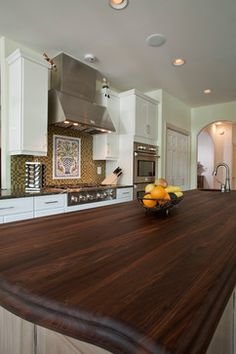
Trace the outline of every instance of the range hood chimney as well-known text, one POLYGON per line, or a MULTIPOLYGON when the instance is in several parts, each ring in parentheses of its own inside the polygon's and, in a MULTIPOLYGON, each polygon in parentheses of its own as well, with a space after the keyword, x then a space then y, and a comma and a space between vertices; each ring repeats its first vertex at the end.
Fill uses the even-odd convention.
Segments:
POLYGON ((92 134, 106 133, 116 131, 106 108, 95 103, 97 71, 94 69, 63 53, 52 59, 56 66, 57 70, 53 70, 51 73, 51 89, 49 92, 49 124, 51 124, 92 134))

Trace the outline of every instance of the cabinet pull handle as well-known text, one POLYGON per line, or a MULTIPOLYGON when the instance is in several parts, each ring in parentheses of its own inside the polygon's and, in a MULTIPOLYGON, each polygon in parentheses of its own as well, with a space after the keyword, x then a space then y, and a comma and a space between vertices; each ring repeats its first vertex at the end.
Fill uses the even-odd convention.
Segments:
POLYGON ((55 204, 59 202, 57 201, 47 201, 49 202, 45 202, 45 204, 55 204))
POLYGON ((130 194, 130 192, 123 192, 122 194, 124 195, 125 194, 130 194))
POLYGON ((0 210, 5 210, 14 209, 16 207, 13 206, 9 206, 11 207, 4 207, 0 208, 0 210))

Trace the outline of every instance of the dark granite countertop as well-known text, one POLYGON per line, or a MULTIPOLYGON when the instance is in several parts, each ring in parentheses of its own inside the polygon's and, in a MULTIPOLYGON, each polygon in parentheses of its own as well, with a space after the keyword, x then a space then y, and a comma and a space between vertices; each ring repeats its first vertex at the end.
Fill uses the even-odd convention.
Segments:
POLYGON ((40 196, 44 195, 57 194, 66 193, 66 191, 52 188, 46 188, 37 192, 37 191, 28 192, 23 189, 1 189, 0 192, 0 201, 1 199, 20 198, 25 197, 40 196))
MULTIPOLYGON (((1 189, 0 192, 0 201, 1 199, 20 198, 25 197, 40 196, 54 194, 68 193, 66 189, 52 188, 46 188, 48 187, 44 188, 39 191, 33 191, 29 192, 24 190, 25 189, 1 189)), ((133 185, 103 185, 104 189, 107 188, 124 188, 133 187, 133 185)))

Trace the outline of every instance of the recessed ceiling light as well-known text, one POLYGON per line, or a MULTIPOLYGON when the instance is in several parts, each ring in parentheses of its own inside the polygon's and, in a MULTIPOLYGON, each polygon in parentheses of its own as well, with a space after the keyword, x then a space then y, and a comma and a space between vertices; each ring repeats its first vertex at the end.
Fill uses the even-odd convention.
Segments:
POLYGON ((173 60, 172 63, 174 66, 181 66, 185 64, 187 62, 183 59, 181 58, 177 58, 173 60))
POLYGON ((162 45, 166 42, 166 38, 161 34, 153 34, 149 36, 146 39, 146 43, 150 46, 154 47, 158 47, 162 45))
POLYGON ((222 122, 217 122, 214 124, 218 125, 222 125, 222 122))
POLYGON ((65 122, 64 120, 64 124, 70 124, 70 122, 66 120, 65 122))
POLYGON ((117 10, 120 10, 125 8, 128 4, 128 0, 109 0, 109 5, 113 8, 117 10))
POLYGON ((93 54, 85 54, 84 56, 84 60, 88 62, 93 63, 98 60, 97 59, 93 54))
POLYGON ((80 124, 76 123, 73 123, 73 126, 78 126, 80 124))
POLYGON ((210 89, 206 89, 202 92, 204 92, 204 94, 208 95, 208 94, 212 93, 212 90, 210 89))

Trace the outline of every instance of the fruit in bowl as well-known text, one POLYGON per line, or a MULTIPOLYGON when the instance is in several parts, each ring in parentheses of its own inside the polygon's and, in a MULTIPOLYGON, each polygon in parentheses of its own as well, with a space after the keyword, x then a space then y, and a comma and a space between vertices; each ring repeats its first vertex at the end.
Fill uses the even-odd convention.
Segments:
POLYGON ((144 206, 149 208, 153 208, 157 206, 157 201, 152 199, 152 198, 151 194, 145 194, 143 198, 143 204, 144 206))
POLYGON ((157 186, 161 186, 165 188, 168 186, 168 183, 166 179, 162 178, 157 178, 159 179, 156 179, 154 184, 157 186))
POLYGON ((163 186, 158 186, 160 185, 156 186, 152 189, 150 193, 152 197, 152 198, 159 199, 165 199, 165 198, 167 194, 163 186))
POLYGON ((168 209, 174 206, 180 202, 182 198, 183 194, 179 186, 175 186, 169 185, 168 187, 168 182, 164 178, 160 178, 155 181, 155 183, 151 183, 145 186, 145 194, 143 198, 139 198, 142 205, 147 209, 160 210, 168 212, 168 209))
POLYGON ((150 193, 152 190, 153 188, 154 190, 155 184, 153 183, 146 185, 145 189, 145 193, 150 193))

